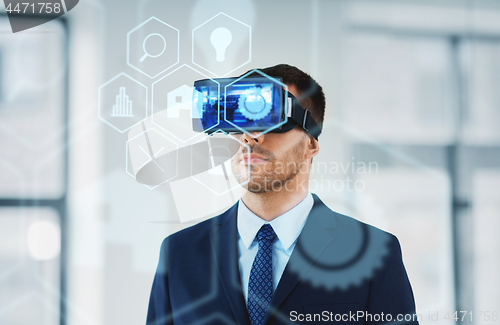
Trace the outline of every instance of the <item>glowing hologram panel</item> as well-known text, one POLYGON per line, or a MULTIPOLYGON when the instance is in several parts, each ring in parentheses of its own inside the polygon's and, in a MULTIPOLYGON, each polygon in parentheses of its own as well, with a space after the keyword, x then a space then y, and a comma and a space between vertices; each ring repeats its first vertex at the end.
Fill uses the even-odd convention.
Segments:
POLYGON ((176 65, 179 61, 179 43, 180 41, 179 30, 168 24, 153 16, 136 27, 127 33, 127 65, 153 79, 162 73, 176 65))
MULTIPOLYGON (((152 84, 152 109, 151 120, 153 125, 174 138, 180 143, 188 143, 196 139, 204 137, 204 132, 193 132, 193 119, 199 118, 196 108, 196 98, 192 87, 195 80, 206 79, 216 87, 216 91, 214 91, 214 97, 220 98, 220 84, 205 74, 200 72, 187 64, 183 64, 159 79, 152 84)), ((207 132, 213 129, 219 124, 220 120, 218 118, 214 123, 206 128, 207 132)), ((219 107, 217 106, 218 113, 220 113, 219 107)))
POLYGON ((192 63, 210 73, 218 77, 223 77, 228 75, 251 61, 252 27, 222 12, 221 12, 192 30, 192 63))
POLYGON ((100 119, 120 133, 124 133, 135 125, 139 123, 147 117, 148 93, 148 88, 127 74, 122 72, 99 87, 98 92, 98 115, 100 119))
MULTIPOLYGON (((283 94, 284 98, 288 98, 288 86, 280 81, 264 73, 257 69, 253 69, 224 87, 224 121, 235 127, 242 132, 254 137, 258 137, 275 129, 278 128, 288 122, 289 104, 288 100, 284 100, 284 120, 268 128, 257 135, 253 135, 248 131, 230 120, 226 118, 226 95, 227 91, 232 85, 236 84, 245 78, 253 74, 257 73, 282 87, 283 87, 283 94)), ((253 102, 250 107, 255 110, 259 109, 254 113, 245 111, 246 117, 253 119, 261 119, 269 113, 270 109, 267 105, 268 104, 259 106, 262 102, 266 103, 266 101, 259 100, 260 93, 250 91, 239 99, 243 101, 238 105, 247 106, 249 96, 253 96, 253 102)))
POLYGON ((152 128, 145 129, 145 125, 142 124, 144 131, 136 135, 137 131, 129 133, 129 139, 126 143, 126 172, 135 179, 150 189, 153 189, 177 177, 178 161, 177 151, 178 147, 177 143, 158 131, 152 128), (138 172, 142 172, 142 176, 138 177, 138 172), (150 178, 156 180, 153 184, 150 180, 150 178))

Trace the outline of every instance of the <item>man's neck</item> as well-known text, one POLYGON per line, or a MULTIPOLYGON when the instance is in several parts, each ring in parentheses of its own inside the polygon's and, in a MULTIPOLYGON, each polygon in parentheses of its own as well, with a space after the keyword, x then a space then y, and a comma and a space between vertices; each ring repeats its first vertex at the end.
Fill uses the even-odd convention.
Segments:
POLYGON ((306 180, 304 186, 296 186, 293 184, 296 190, 290 191, 286 190, 284 186, 280 191, 271 191, 263 193, 255 193, 248 191, 243 195, 242 200, 247 207, 254 213, 261 218, 267 221, 270 221, 278 217, 291 209, 300 203, 308 194, 308 181, 306 180))

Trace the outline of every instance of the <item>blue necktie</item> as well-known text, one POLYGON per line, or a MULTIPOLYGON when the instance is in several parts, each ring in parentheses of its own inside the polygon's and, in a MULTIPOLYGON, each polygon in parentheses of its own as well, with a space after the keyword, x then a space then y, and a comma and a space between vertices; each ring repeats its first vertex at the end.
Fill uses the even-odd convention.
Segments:
POLYGON ((272 264, 272 248, 273 242, 276 237, 274 230, 270 224, 266 224, 261 227, 257 234, 257 237, 259 246, 257 254, 252 265, 249 279, 247 308, 249 313, 250 321, 252 325, 262 325, 273 295, 272 264))

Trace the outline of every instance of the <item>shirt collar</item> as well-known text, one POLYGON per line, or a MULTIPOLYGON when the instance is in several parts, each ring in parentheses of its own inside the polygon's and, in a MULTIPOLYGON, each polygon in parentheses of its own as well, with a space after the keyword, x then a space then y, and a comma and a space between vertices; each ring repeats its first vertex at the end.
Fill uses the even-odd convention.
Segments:
POLYGON ((237 216, 237 226, 239 235, 244 245, 249 248, 255 238, 258 231, 264 224, 269 223, 273 228, 279 240, 285 249, 288 250, 298 237, 312 208, 314 200, 311 194, 309 192, 301 202, 291 209, 269 222, 262 219, 256 215, 245 205, 241 199, 239 200, 237 216))

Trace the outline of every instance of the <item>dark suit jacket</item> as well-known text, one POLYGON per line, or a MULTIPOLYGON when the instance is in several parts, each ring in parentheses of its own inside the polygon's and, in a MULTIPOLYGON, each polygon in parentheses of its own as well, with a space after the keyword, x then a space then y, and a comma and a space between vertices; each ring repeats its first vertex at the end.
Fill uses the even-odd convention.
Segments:
MULTIPOLYGON (((313 194, 314 204, 276 290, 265 320, 265 324, 298 324, 303 319, 306 324, 314 324, 314 321, 306 322, 308 316, 322 324, 326 320, 343 319, 345 324, 418 324, 417 320, 396 322, 397 317, 412 317, 415 312, 413 293, 403 264, 400 246, 396 237, 386 232, 330 210, 317 196, 313 194), (392 322, 381 321, 382 312, 385 321, 390 315, 392 322), (355 319, 352 315, 362 316, 355 319)), ((237 203, 223 214, 178 232, 166 238, 162 243, 159 263, 152 287, 147 318, 147 325, 184 324, 250 324, 240 280, 238 260, 237 203)))

